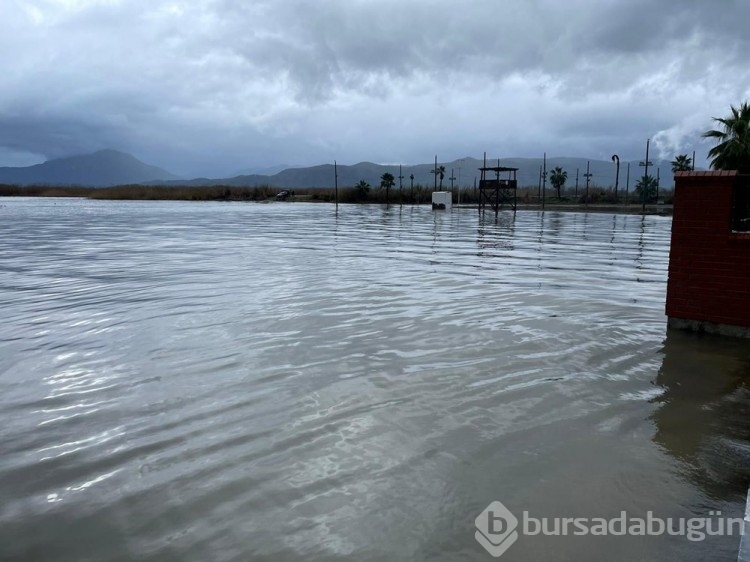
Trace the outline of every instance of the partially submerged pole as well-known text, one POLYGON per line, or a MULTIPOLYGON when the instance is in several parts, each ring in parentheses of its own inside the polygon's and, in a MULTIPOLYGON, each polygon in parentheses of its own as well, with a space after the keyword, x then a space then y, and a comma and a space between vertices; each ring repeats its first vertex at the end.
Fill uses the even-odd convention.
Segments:
POLYGON ((400 205, 403 206, 403 192, 402 181, 404 177, 402 171, 402 166, 400 163, 399 168, 399 189, 400 201, 400 205))
POLYGON ((435 155, 435 160, 433 174, 434 172, 434 191, 437 191, 437 178, 438 174, 437 161, 437 155, 435 155))
POLYGON ((660 174, 660 168, 657 167, 656 189, 656 195, 657 203, 658 205, 659 194, 660 174))
POLYGON ((628 162, 627 165, 626 187, 626 205, 629 205, 629 184, 630 166, 630 162, 628 162))
POLYGON ((544 168, 542 176, 542 208, 544 209, 545 205, 546 189, 546 176, 547 172, 546 163, 546 151, 544 154, 543 160, 543 164, 544 168))
POLYGON ((541 164, 539 169, 538 190, 538 201, 541 201, 541 197, 542 197, 541 193, 542 185, 542 166, 541 164))
POLYGON ((648 182, 648 167, 650 163, 649 160, 649 153, 650 139, 647 139, 646 152, 646 158, 644 164, 645 169, 644 173, 642 189, 642 212, 645 213, 646 209, 646 201, 648 182))
POLYGON ((336 210, 338 210, 338 186, 337 163, 338 162, 334 161, 334 165, 335 185, 335 200, 336 210))

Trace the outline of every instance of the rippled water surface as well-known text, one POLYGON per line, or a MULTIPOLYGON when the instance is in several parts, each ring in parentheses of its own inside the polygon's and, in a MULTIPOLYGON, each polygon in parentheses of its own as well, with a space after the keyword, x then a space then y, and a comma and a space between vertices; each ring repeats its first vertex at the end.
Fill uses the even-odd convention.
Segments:
MULTIPOLYGON (((600 214, 523 212, 481 218, 466 208, 444 215, 417 208, 320 205, 0 199, 0 558, 36 560, 491 560, 474 538, 474 518, 494 499, 521 517, 614 517, 625 511, 632 517, 706 517, 711 509, 741 517, 749 473, 750 354, 746 342, 667 332, 664 311, 670 218, 600 214)), ((733 560, 740 540, 735 535, 692 542, 683 537, 547 537, 522 535, 502 560, 733 560)))

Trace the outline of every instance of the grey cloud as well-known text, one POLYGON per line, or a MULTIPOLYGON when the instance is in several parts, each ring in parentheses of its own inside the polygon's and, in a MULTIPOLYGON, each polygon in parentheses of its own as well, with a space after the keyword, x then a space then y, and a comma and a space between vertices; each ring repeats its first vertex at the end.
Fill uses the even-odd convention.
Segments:
POLYGON ((0 155, 36 154, 51 157, 108 147, 126 150, 181 174, 220 174, 246 167, 281 162, 306 164, 329 160, 425 161, 437 150, 447 159, 479 154, 485 148, 509 155, 584 155, 591 150, 639 153, 646 137, 654 137, 664 153, 700 145, 699 132, 715 116, 750 93, 750 72, 743 63, 750 41, 745 31, 750 5, 743 1, 596 1, 514 0, 501 3, 484 0, 462 2, 389 0, 308 2, 297 0, 238 2, 227 0, 100 2, 78 2, 76 9, 39 0, 11 4, 0 25, 0 61, 7 77, 0 86, 0 155))

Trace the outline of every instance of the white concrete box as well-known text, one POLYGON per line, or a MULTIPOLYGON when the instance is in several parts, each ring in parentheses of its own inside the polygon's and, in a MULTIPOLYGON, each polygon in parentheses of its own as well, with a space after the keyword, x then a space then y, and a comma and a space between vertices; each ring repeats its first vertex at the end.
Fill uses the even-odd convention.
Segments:
POLYGON ((450 211, 452 207, 452 193, 449 191, 441 191, 437 192, 432 192, 432 210, 443 210, 450 211))

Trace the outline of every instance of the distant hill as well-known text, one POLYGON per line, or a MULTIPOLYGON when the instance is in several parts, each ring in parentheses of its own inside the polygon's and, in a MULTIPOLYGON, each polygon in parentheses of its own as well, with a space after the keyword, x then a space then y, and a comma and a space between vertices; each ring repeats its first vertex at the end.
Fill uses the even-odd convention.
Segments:
MULTIPOLYGON (((201 185, 253 186, 266 185, 288 189, 334 187, 334 164, 288 168, 270 175, 250 174, 218 179, 202 178, 183 180, 161 168, 146 164, 131 155, 113 150, 102 150, 92 154, 51 160, 30 167, 0 167, 0 183, 22 185, 29 184, 103 186, 130 184, 201 185)), ((355 165, 338 165, 338 184, 342 187, 353 186, 363 179, 373 186, 378 186, 383 173, 388 172, 394 175, 398 187, 399 166, 361 162, 355 165)), ((450 162, 438 162, 447 168, 442 187, 449 187, 452 170, 455 185, 470 187, 479 176, 478 168, 482 165, 482 160, 468 157, 450 162)), ((504 158, 499 161, 501 166, 519 168, 517 178, 521 187, 538 185, 542 158, 504 158)), ((568 172, 567 189, 575 186, 576 170, 578 170, 579 186, 584 189, 587 160, 582 158, 556 157, 547 159, 547 171, 558 165, 568 172)), ((611 187, 615 180, 615 166, 611 161, 590 160, 591 187, 611 187)), ((434 184, 433 163, 402 166, 403 186, 409 188, 410 174, 414 174, 414 183, 430 186, 434 184)), ((670 162, 653 160, 660 172, 661 186, 668 188, 674 185, 670 162)), ((630 185, 632 189, 642 171, 637 160, 630 163, 630 185)), ((620 185, 625 187, 627 179, 627 162, 620 162, 620 185)), ((487 160, 488 166, 496 166, 499 160, 487 160)), ((649 174, 656 176, 656 168, 649 168, 649 174)))
MULTIPOLYGON (((203 178, 166 182, 177 185, 216 185, 247 186, 270 185, 275 187, 292 189, 299 188, 334 187, 334 168, 333 163, 304 168, 290 168, 272 175, 251 174, 219 179, 203 178)), ((399 165, 381 165, 368 162, 362 162, 351 166, 338 165, 338 186, 353 186, 362 179, 374 187, 379 185, 381 175, 386 172, 392 173, 398 186, 399 165)), ((482 166, 482 160, 468 157, 460 160, 437 163, 447 168, 442 187, 450 186, 451 170, 455 179, 453 184, 467 187, 472 186, 475 178, 479 178, 478 168, 482 166)), ((537 186, 539 181, 539 170, 543 163, 543 158, 504 158, 499 161, 501 166, 518 168, 517 176, 520 186, 537 186)), ((585 188, 587 160, 583 158, 556 157, 547 159, 547 171, 558 165, 568 172, 567 188, 574 188, 578 169, 579 186, 585 188)), ((611 160, 590 160, 590 188, 614 186, 616 166, 611 160)), ((414 174, 414 184, 434 185, 434 176, 431 172, 435 163, 402 166, 403 185, 408 188, 410 184, 410 175, 414 174)), ((656 177, 658 166, 661 187, 668 188, 673 187, 673 175, 670 162, 652 160, 655 166, 649 166, 649 175, 656 177)), ((644 170, 637 161, 631 161, 630 166, 630 184, 631 190, 644 170)), ((626 187, 628 162, 622 161, 620 166, 619 186, 626 187)), ((487 166, 497 166, 498 159, 488 160, 487 166)), ((551 188, 549 180, 546 187, 551 188)))
POLYGON ((99 187, 113 185, 142 183, 178 179, 174 175, 161 168, 146 164, 131 155, 113 150, 102 150, 91 154, 50 160, 41 164, 25 167, 0 167, 0 183, 19 185, 37 184, 56 185, 78 185, 99 187))
POLYGON ((239 170, 236 173, 232 174, 232 177, 240 175, 272 175, 287 169, 298 167, 298 166, 283 164, 278 164, 271 166, 264 166, 247 168, 239 170))

